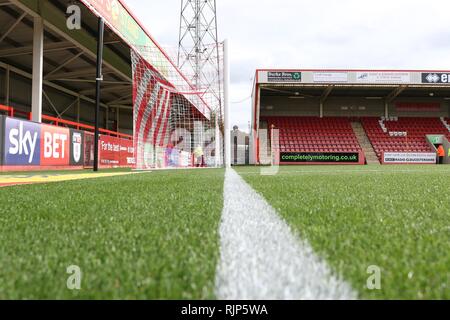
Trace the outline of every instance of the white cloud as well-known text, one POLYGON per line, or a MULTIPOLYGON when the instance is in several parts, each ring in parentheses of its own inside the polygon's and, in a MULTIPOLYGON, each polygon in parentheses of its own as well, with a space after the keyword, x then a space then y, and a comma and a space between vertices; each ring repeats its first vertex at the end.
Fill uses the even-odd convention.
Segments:
MULTIPOLYGON (((447 69, 450 46, 450 20, 448 16, 450 2, 445 0, 426 1, 422 0, 308 0, 228 0, 224 1, 218 0, 219 37, 230 39, 231 51, 232 101, 237 102, 251 95, 253 74, 257 68, 353 68, 434 69, 447 69)), ((125 0, 146 25, 157 41, 164 45, 177 46, 178 34, 180 7, 180 0, 125 0)), ((250 99, 241 103, 232 105, 232 122, 242 128, 247 128, 251 112, 250 99)))

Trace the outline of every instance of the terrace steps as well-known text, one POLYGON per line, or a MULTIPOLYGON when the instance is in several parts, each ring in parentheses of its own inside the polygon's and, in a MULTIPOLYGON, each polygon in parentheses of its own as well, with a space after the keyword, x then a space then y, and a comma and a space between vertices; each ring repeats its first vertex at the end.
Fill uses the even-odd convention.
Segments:
POLYGON ((380 164, 379 160, 367 135, 361 123, 359 122, 352 122, 351 124, 354 132, 362 149, 364 153, 368 164, 380 164))

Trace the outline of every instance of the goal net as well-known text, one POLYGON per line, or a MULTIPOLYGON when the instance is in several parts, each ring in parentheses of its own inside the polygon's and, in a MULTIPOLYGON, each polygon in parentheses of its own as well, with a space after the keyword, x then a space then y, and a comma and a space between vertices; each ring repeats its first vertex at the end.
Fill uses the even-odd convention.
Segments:
POLYGON ((166 56, 162 57, 159 49, 151 47, 140 47, 131 51, 133 78, 133 97, 134 145, 136 166, 136 170, 145 170, 159 168, 219 167, 223 165, 223 113, 221 91, 221 74, 210 75, 216 79, 205 87, 193 85, 187 76, 177 69, 166 56))

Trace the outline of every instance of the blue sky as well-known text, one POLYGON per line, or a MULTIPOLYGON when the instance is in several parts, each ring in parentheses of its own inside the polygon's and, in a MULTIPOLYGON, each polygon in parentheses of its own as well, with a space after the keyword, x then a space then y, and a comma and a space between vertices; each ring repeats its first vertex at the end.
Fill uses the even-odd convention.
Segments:
MULTIPOLYGON (((217 0, 219 31, 219 38, 230 40, 231 70, 231 120, 241 128, 246 129, 250 120, 251 106, 250 96, 254 74, 257 68, 354 68, 377 69, 381 68, 398 69, 450 69, 450 1, 442 0, 425 1, 421 0, 313 0, 217 0)), ((176 48, 178 41, 180 6, 181 0, 125 0, 159 43, 166 47, 176 48)))

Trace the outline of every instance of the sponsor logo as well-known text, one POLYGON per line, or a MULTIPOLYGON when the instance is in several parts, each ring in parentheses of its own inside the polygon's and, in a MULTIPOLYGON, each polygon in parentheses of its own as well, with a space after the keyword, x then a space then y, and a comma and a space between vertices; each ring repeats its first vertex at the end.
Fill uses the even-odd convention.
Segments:
MULTIPOLYGON (((101 135, 99 143, 100 155, 100 164, 104 165, 113 166, 125 166, 134 165, 134 154, 133 141, 129 140, 121 139, 120 138, 101 135)), ((144 153, 150 159, 151 150, 145 150, 144 153)))
POLYGON ((42 125, 41 130, 42 139, 41 148, 41 165, 69 165, 69 154, 70 150, 69 137, 70 131, 66 128, 55 127, 46 125, 42 125))
POLYGON ((76 133, 75 131, 72 136, 72 158, 75 163, 76 163, 80 162, 81 158, 82 137, 81 133, 76 133))
POLYGON ((314 82, 325 83, 331 82, 332 83, 344 82, 348 82, 348 73, 340 72, 318 72, 314 73, 313 78, 314 82))
POLYGON ((40 160, 40 129, 38 124, 9 118, 6 118, 5 135, 6 140, 5 147, 5 165, 38 165, 40 160))
POLYGON ((400 164, 405 163, 428 164, 435 164, 436 162, 436 154, 432 153, 384 153, 383 159, 385 164, 386 163, 398 163, 400 164))
POLYGON ((356 75, 356 81, 359 83, 410 83, 411 79, 410 73, 406 72, 358 72, 356 75))
POLYGON ((430 83, 434 84, 441 83, 450 83, 450 73, 422 73, 422 83, 430 83))
POLYGON ((268 72, 268 81, 271 82, 301 82, 302 80, 302 76, 301 72, 268 72))
POLYGON ((360 73, 362 74, 358 74, 357 79, 359 81, 368 81, 369 77, 369 74, 367 73, 360 73))

